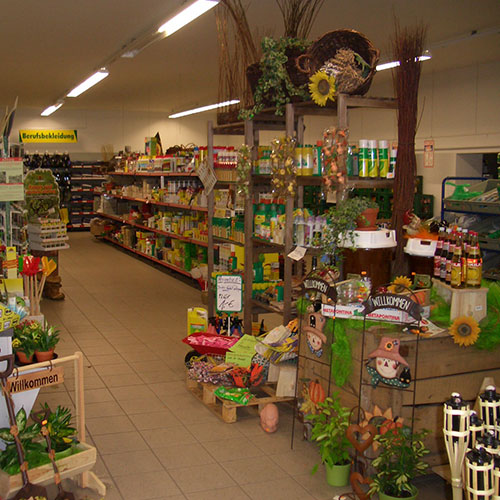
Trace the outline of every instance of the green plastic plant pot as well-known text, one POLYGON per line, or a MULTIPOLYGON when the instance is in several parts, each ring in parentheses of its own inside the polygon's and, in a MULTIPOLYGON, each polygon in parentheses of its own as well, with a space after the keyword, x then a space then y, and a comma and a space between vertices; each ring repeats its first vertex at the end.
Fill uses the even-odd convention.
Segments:
POLYGON ((344 465, 334 465, 330 467, 328 464, 325 464, 326 472, 327 483, 331 486, 347 486, 349 483, 350 467, 350 463, 344 465))
POLYGON ((407 497, 397 497, 380 492, 379 493, 379 500, 402 500, 400 499, 409 500, 415 500, 418 496, 418 491, 416 487, 412 486, 413 493, 411 496, 407 497))

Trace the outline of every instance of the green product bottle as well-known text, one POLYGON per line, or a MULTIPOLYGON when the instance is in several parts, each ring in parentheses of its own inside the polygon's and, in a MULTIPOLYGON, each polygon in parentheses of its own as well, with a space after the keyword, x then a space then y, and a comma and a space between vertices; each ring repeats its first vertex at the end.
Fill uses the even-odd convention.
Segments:
POLYGON ((389 169, 389 160, 388 141, 382 139, 379 143, 378 153, 379 165, 379 176, 382 178, 387 178, 388 173, 389 169))
POLYGON ((379 172, 378 165, 377 144, 377 140, 370 140, 368 147, 368 175, 370 178, 374 178, 378 177, 378 170, 379 172))
POLYGON ((261 237, 261 232, 262 234, 261 227, 264 222, 265 224, 266 218, 266 208, 265 204, 261 203, 262 204, 259 204, 254 216, 254 235, 258 237, 261 237))
POLYGON ((349 145, 347 149, 346 169, 348 177, 352 177, 354 175, 353 170, 353 153, 352 146, 349 145))
POLYGON ((393 148, 391 150, 390 156, 389 169, 387 175, 387 179, 391 179, 395 178, 395 174, 397 155, 397 149, 393 148))
POLYGON ((368 140, 359 140, 359 177, 364 178, 368 177, 368 163, 369 159, 368 154, 368 140))

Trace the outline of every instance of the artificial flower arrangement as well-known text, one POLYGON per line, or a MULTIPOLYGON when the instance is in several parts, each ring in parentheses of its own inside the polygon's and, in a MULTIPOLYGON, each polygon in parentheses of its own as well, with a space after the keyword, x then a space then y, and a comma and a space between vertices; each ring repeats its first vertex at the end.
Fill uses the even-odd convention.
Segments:
POLYGON ((47 361, 53 357, 55 347, 59 341, 59 332, 54 326, 44 325, 36 321, 24 321, 15 327, 12 342, 12 347, 17 356, 18 360, 24 364, 32 363, 34 354, 38 361, 47 361))

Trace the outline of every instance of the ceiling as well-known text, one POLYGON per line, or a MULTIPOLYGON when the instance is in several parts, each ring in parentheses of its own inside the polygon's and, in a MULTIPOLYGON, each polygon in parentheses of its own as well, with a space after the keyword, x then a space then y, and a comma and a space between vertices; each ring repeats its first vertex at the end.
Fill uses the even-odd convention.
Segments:
MULTIPOLYGON (((41 110, 50 105, 96 70, 107 59, 135 37, 147 31, 153 32, 186 2, 182 0, 93 0, 76 1, 58 0, 23 0, 2 3, 2 15, 0 21, 0 41, 2 46, 0 88, 0 105, 11 105, 18 94, 20 107, 35 107, 41 110)), ((217 102, 218 74, 217 40, 214 11, 212 10, 168 38, 155 42, 132 59, 119 58, 109 66, 110 76, 95 87, 76 99, 66 99, 65 108, 122 109, 171 112, 217 102)), ((353 28, 363 32, 382 53, 381 60, 390 60, 389 42, 396 14, 402 26, 411 25, 420 19, 428 25, 427 45, 432 49, 433 59, 424 65, 426 71, 440 71, 447 68, 500 60, 500 35, 498 29, 495 34, 453 43, 441 48, 434 48, 437 42, 454 39, 474 30, 482 30, 500 26, 500 2, 496 0, 389 0, 354 0, 350 1, 326 0, 310 35, 313 40, 328 31, 340 28, 353 28)), ((283 31, 281 15, 274 0, 244 0, 248 5, 248 22, 259 31, 280 36, 283 31)), ((390 71, 375 75, 378 80, 390 78, 390 71)))

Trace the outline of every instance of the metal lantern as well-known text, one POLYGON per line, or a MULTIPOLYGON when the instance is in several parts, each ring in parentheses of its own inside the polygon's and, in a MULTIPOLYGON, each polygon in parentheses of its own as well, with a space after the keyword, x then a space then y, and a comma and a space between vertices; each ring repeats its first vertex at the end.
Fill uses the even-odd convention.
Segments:
POLYGON ((477 444, 483 447, 486 451, 492 455, 500 455, 500 442, 495 436, 495 432, 486 430, 483 435, 477 438, 477 444))
POLYGON ((484 426, 485 430, 495 430, 495 424, 498 418, 500 418, 500 396, 497 392, 495 386, 490 385, 486 387, 485 392, 479 395, 479 405, 481 418, 484 422, 484 426))
POLYGON ((453 500, 462 500, 462 467, 469 439, 469 421, 470 409, 468 404, 464 403, 459 393, 452 393, 451 398, 444 403, 444 421, 443 432, 450 465, 453 491, 453 500))
POLYGON ((470 422, 469 429, 470 433, 469 444, 469 448, 471 449, 475 448, 476 442, 477 442, 477 438, 481 436, 484 430, 484 422, 480 419, 475 411, 470 411, 470 422))
POLYGON ((496 456, 494 457, 493 476, 493 491, 494 489, 492 500, 500 500, 500 456, 496 456))
POLYGON ((490 500, 494 491, 492 482, 493 464, 493 457, 483 448, 478 446, 478 448, 468 451, 465 458, 466 470, 466 482, 467 496, 468 500, 490 500))

